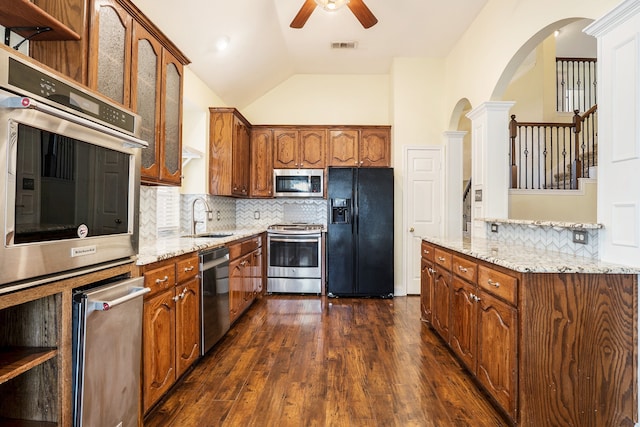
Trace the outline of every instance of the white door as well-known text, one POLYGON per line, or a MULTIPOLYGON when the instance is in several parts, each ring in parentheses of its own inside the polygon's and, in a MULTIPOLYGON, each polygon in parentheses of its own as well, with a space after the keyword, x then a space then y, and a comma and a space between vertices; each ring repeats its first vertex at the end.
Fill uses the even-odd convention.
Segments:
POLYGON ((405 173, 406 179, 404 187, 404 240, 404 276, 407 280, 407 295, 420 294, 420 253, 422 238, 426 236, 442 236, 441 220, 443 203, 442 198, 442 147, 437 146, 433 147, 416 146, 405 148, 405 173))

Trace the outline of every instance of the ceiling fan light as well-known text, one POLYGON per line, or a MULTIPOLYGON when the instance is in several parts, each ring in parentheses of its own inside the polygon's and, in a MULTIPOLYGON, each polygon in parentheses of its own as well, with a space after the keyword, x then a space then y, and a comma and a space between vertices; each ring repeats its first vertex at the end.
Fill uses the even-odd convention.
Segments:
POLYGON ((350 1, 348 0, 315 0, 318 6, 322 8, 327 11, 335 11, 341 8, 346 5, 350 1))

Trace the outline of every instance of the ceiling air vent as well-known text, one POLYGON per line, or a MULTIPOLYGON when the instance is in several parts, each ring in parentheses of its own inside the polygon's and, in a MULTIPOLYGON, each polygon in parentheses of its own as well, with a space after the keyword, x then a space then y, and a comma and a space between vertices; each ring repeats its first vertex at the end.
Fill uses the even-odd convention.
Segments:
POLYGON ((353 49, 357 48, 357 42, 355 41, 344 41, 340 42, 331 42, 331 48, 334 49, 353 49))

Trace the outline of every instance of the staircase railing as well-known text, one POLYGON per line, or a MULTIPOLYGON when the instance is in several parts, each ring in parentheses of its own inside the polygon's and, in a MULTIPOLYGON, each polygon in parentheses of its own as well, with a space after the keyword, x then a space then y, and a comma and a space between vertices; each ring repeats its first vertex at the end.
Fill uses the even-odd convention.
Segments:
POLYGON ((597 104, 597 58, 568 58, 558 57, 556 60, 556 78, 557 112, 572 112, 576 109, 584 112, 589 106, 597 104))
POLYGON ((578 178, 589 176, 589 167, 597 165, 597 104, 582 115, 576 109, 571 123, 518 122, 515 115, 511 116, 509 127, 510 139, 510 147, 511 189, 578 189, 578 178))
POLYGON ((463 233, 467 235, 470 231, 468 225, 471 220, 471 199, 470 195, 471 185, 471 179, 469 179, 466 184, 463 193, 463 233))

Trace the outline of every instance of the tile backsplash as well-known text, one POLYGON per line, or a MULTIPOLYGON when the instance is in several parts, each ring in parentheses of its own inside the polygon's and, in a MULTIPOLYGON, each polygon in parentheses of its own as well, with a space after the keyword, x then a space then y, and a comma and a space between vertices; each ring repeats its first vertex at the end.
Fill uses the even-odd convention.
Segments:
MULTIPOLYGON (((179 234, 190 234, 191 225, 192 207, 195 207, 195 218, 198 222, 196 232, 213 231, 219 231, 238 228, 266 227, 272 224, 287 222, 301 222, 327 225, 327 201, 323 199, 239 199, 198 194, 180 194, 179 234), (212 211, 211 219, 207 219, 204 203, 198 202, 193 206, 193 202, 198 198, 204 198, 207 202, 212 211)), ((164 187, 141 186, 140 197, 140 242, 149 242, 158 238, 157 220, 158 198, 158 189, 164 187)))

